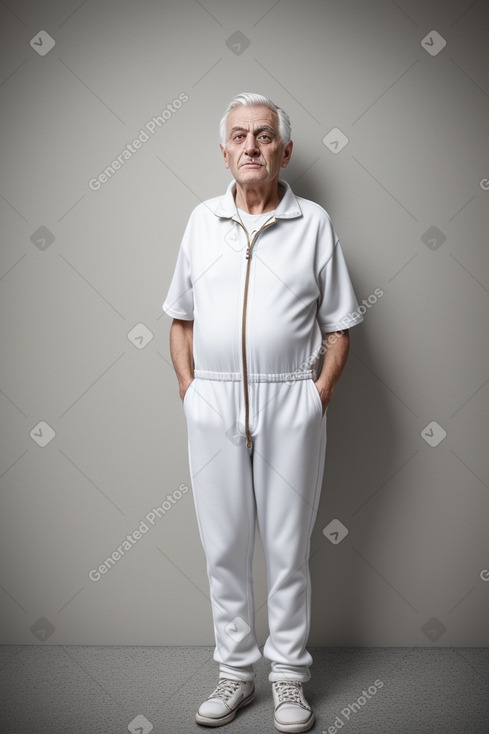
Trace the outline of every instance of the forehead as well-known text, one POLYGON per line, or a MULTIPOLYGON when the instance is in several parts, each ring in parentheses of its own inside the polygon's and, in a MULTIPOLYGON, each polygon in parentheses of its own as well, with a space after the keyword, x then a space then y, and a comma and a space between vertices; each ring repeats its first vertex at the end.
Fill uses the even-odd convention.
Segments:
POLYGON ((251 130, 255 129, 261 125, 265 124, 269 125, 278 131, 278 115, 272 110, 265 106, 251 106, 239 105, 231 110, 227 118, 227 131, 236 126, 251 130))

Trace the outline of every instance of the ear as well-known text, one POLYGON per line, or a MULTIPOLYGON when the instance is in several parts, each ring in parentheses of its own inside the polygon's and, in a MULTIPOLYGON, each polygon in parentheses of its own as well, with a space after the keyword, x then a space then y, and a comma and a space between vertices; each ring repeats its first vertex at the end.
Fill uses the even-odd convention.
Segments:
POLYGON ((293 147, 293 142, 289 141, 284 148, 284 150, 281 167, 286 168, 288 164, 290 161, 291 156, 293 147))
POLYGON ((223 156, 225 168, 229 169, 229 164, 228 159, 227 152, 225 148, 226 147, 221 144, 220 143, 220 148, 223 156))

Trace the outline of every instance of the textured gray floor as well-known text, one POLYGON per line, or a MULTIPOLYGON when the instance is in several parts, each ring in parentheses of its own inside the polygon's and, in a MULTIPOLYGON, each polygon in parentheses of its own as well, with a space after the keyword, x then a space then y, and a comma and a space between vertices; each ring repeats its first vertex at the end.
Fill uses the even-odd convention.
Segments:
MULTIPOLYGON (((11 734, 121 734, 129 731, 135 734, 188 734, 221 731, 231 734, 274 732, 270 685, 268 681, 268 663, 262 659, 257 665, 257 694, 254 702, 240 712, 231 724, 216 730, 198 726, 194 719, 196 709, 217 683, 217 668, 212 658, 213 647, 2 646, 0 650, 0 732, 11 734)), ((489 648, 310 648, 314 661, 311 680, 304 688, 316 714, 315 734, 460 734, 489 734, 489 648)))

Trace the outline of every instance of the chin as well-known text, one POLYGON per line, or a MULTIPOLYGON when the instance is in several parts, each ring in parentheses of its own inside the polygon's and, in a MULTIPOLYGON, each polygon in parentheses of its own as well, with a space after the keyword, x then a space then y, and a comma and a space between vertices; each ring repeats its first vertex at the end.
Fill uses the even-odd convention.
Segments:
POLYGON ((247 171, 242 171, 238 173, 237 177, 234 178, 241 183, 260 183, 265 180, 266 176, 262 175, 261 171, 255 170, 251 170, 247 171))

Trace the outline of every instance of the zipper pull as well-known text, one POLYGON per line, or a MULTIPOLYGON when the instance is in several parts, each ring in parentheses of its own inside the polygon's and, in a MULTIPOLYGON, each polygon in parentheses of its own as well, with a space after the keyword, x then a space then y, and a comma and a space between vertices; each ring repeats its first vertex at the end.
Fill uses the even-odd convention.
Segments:
POLYGON ((258 232, 254 230, 251 234, 251 239, 248 239, 248 244, 246 252, 246 258, 248 261, 251 257, 253 247, 258 234, 258 232))

